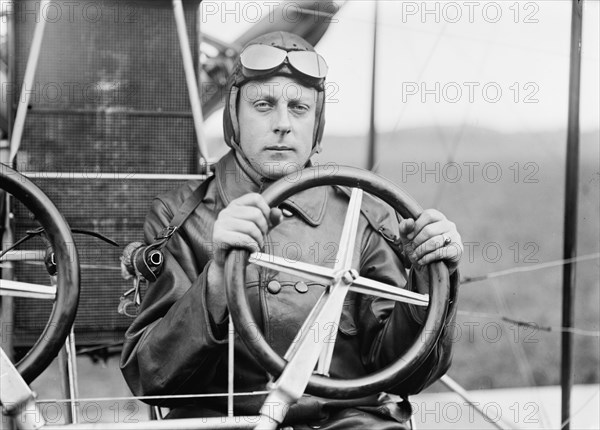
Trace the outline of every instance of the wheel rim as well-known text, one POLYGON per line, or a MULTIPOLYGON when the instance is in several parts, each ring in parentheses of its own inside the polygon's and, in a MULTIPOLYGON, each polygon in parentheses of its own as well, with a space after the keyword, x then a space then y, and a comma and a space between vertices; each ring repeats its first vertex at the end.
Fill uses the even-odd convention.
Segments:
MULTIPOLYGON (((434 347, 444 326, 446 307, 450 294, 448 270, 441 261, 428 266, 430 281, 430 300, 425 321, 416 341, 402 356, 386 367, 366 376, 354 379, 336 379, 318 375, 312 375, 306 389, 306 393, 329 398, 355 398, 383 391, 399 383, 410 375, 429 354, 434 347)), ((340 185, 360 188, 384 200, 405 218, 416 218, 422 211, 418 203, 403 190, 385 179, 360 169, 340 166, 334 175, 321 167, 306 169, 299 174, 282 178, 266 190, 263 195, 270 207, 276 206, 292 195, 309 188, 325 185, 340 185)), ((280 375, 286 365, 286 361, 273 350, 262 336, 257 336, 254 328, 258 326, 253 317, 245 291, 245 268, 248 264, 249 252, 243 249, 235 249, 231 251, 227 259, 225 268, 227 297, 231 315, 236 328, 247 347, 261 365, 270 373, 276 377, 280 375)))
POLYGON ((57 267, 57 273, 56 296, 49 319, 42 333, 29 351, 16 365, 17 369, 27 383, 31 383, 55 358, 63 345, 69 333, 75 318, 79 299, 80 281, 78 256, 69 226, 64 218, 52 202, 35 184, 18 172, 2 164, 0 174, 0 188, 6 191, 26 206, 34 215, 43 228, 53 250, 57 267))

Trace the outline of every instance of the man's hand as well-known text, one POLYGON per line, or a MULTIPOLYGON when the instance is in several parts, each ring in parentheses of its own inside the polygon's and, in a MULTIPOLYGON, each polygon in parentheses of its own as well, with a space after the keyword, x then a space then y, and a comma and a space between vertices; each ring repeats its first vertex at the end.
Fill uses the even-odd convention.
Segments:
POLYGON ((444 261, 452 274, 457 267, 463 252, 463 245, 455 224, 447 219, 442 213, 434 209, 426 209, 416 220, 408 219, 402 220, 400 224, 400 237, 404 251, 410 262, 418 268, 435 261, 444 261))
POLYGON ((260 194, 250 193, 231 201, 229 205, 220 212, 213 228, 213 262, 208 269, 208 285, 207 304, 209 311, 213 317, 214 321, 222 321, 226 313, 226 298, 224 292, 224 266, 226 257, 229 250, 234 247, 241 247, 253 251, 258 251, 264 245, 264 239, 269 227, 277 225, 282 220, 282 213, 280 209, 276 208, 271 209, 260 194))
POLYGON ((223 268, 228 251, 234 247, 241 247, 253 251, 258 251, 264 245, 264 237, 270 227, 278 224, 282 217, 281 209, 275 208, 271 209, 260 194, 250 193, 231 201, 229 205, 220 212, 214 225, 213 232, 214 263, 219 267, 223 268))

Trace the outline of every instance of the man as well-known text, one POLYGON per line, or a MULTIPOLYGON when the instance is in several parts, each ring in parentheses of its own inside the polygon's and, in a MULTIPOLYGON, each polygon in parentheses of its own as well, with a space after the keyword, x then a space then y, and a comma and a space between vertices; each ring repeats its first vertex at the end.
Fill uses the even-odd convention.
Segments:
MULTIPOLYGON (((227 327, 228 317, 224 287, 224 259, 231 248, 240 246, 298 260, 332 267, 348 202, 348 195, 337 187, 321 187, 296 194, 277 208, 269 208, 259 193, 285 174, 309 165, 311 156, 318 152, 323 131, 325 62, 304 39, 289 33, 275 32, 255 39, 243 50, 230 77, 224 119, 225 140, 232 150, 217 163, 214 177, 204 184, 200 203, 164 249, 165 261, 158 279, 149 286, 138 316, 126 334, 121 366, 127 382, 136 395, 164 395, 227 392, 227 327)), ((355 256, 363 276, 426 293, 428 288, 425 264, 444 259, 452 274, 452 294, 446 323, 454 318, 457 277, 456 269, 463 245, 455 226, 436 210, 427 210, 416 220, 403 220, 399 225, 396 216, 374 199, 364 199, 373 219, 361 216, 355 256), (405 250, 395 249, 391 232, 402 241, 405 250), (404 266, 412 264, 412 268, 407 278, 404 266)), ((392 362, 415 341, 424 316, 422 308, 350 292, 346 298, 330 370, 331 376, 345 378, 361 377, 392 362)), ((276 271, 248 266, 246 286, 253 313, 266 338, 275 351, 283 355, 325 286, 276 271)), ((398 405, 385 396, 373 396, 355 401, 343 402, 306 396, 290 408, 284 424, 299 428, 362 428, 401 429, 409 427, 410 408, 407 401, 398 405)), ((198 193, 199 182, 192 182, 155 200, 144 227, 146 240, 149 244, 198 193)), ((406 399, 444 374, 450 363, 450 335, 445 331, 422 367, 391 391, 406 399)), ((270 379, 238 338, 235 344, 235 391, 263 391, 270 379)), ((220 397, 159 402, 171 408, 170 417, 202 417, 226 415, 225 399, 220 397)), ((236 415, 256 415, 265 397, 239 396, 235 402, 236 415)))

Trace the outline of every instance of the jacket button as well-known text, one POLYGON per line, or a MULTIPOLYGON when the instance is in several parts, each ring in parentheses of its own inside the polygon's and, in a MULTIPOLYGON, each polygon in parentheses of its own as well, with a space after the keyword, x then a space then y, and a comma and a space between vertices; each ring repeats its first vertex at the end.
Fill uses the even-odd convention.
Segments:
POLYGON ((300 281, 296 283, 294 287, 300 293, 306 293, 308 290, 309 289, 306 283, 301 281, 300 281))
POLYGON ((275 294, 279 293, 279 292, 281 289, 281 285, 278 281, 274 280, 273 280, 268 283, 267 288, 270 293, 275 294))

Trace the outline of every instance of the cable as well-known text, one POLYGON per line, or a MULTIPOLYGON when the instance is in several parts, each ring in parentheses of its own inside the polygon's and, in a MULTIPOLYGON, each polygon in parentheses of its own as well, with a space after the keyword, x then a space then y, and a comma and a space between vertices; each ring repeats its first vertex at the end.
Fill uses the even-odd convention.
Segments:
MULTIPOLYGON (((135 400, 149 400, 172 399, 185 399, 198 398, 221 397, 225 397, 229 395, 228 393, 216 393, 214 394, 200 394, 178 395, 135 396, 111 397, 83 398, 73 399, 56 399, 36 400, 36 404, 43 403, 66 403, 88 401, 93 401, 97 402, 106 401, 135 400)), ((271 391, 256 391, 252 392, 247 392, 233 393, 234 396, 245 396, 264 395, 268 395, 271 391)))
POLYGON ((597 397, 600 392, 600 390, 598 391, 597 391, 587 400, 578 408, 576 412, 570 414, 569 418, 564 421, 560 426, 561 429, 564 428, 567 423, 571 422, 573 418, 581 412, 587 405, 589 403, 596 397, 597 397))
MULTIPOLYGON (((474 104, 470 103, 464 112, 464 116, 462 123, 458 132, 455 136, 452 142, 450 142, 450 147, 446 158, 446 167, 451 163, 455 162, 455 156, 458 150, 467 127, 467 122, 470 117, 474 104)), ((488 57, 491 52, 490 46, 497 40, 497 33, 495 31, 491 36, 487 38, 486 43, 485 55, 480 58, 477 73, 481 72, 483 68, 487 63, 488 57)), ((444 188, 448 181, 445 180, 440 182, 440 184, 437 188, 431 207, 435 208, 439 207, 440 201, 444 193, 444 188)), ((436 123, 436 128, 441 129, 440 125, 436 123)))
MULTIPOLYGON (((86 264, 80 264, 80 268, 85 269, 97 269, 108 270, 121 271, 121 268, 117 266, 100 265, 86 264)), ((43 266, 44 264, 43 262, 33 261, 19 261, 19 263, 32 265, 43 266)), ((1 263, 0 262, 0 267, 3 267, 1 263)))
POLYGON ((524 327, 529 327, 540 331, 551 332, 570 332, 577 335, 600 338, 600 331, 589 330, 573 328, 573 327, 542 326, 534 322, 530 322, 519 320, 500 314, 492 314, 488 313, 464 311, 458 310, 457 315, 470 316, 495 320, 524 327))
MULTIPOLYGON (((509 342, 510 347, 517 362, 518 367, 522 377, 527 381, 529 386, 534 387, 534 392, 539 395, 532 366, 526 354, 523 343, 509 342)), ((496 304, 503 313, 508 313, 508 306, 504 297, 503 292, 498 286, 497 282, 493 282, 492 289, 496 304)), ((547 423, 550 421, 546 410, 541 402, 537 402, 542 405, 540 408, 541 428, 548 428, 547 423)))
POLYGON ((600 253, 591 254, 565 259, 557 260, 526 267, 520 267, 489 273, 485 275, 475 276, 470 277, 468 276, 461 279, 460 283, 462 285, 498 277, 512 274, 539 270, 551 267, 554 267, 575 262, 591 260, 600 258, 600 253))
MULTIPOLYGON (((427 69, 430 61, 442 38, 446 31, 447 23, 445 23, 438 35, 430 52, 428 56, 425 61, 425 63, 419 72, 416 81, 419 81, 427 69)), ((403 104, 403 108, 400 113, 399 117, 392 130, 391 134, 393 135, 397 130, 405 113, 408 106, 408 102, 407 104, 403 104)), ((374 172, 378 171, 379 165, 380 165, 381 157, 378 157, 371 170, 374 172)))

